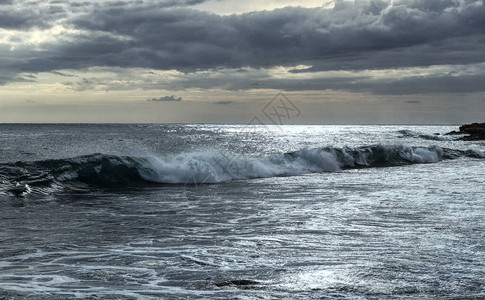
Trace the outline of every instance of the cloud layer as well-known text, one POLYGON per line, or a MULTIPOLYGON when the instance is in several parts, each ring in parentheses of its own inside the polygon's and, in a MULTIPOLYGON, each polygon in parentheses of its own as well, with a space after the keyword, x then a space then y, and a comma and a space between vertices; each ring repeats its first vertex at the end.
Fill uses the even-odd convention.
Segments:
MULTIPOLYGON (((29 2, 0 0, 0 55, 0 84, 16 81, 33 80, 28 74, 95 67, 128 68, 143 68, 157 70, 176 70, 188 74, 225 69, 237 71, 245 68, 255 70, 254 75, 262 75, 256 70, 305 65, 309 67, 290 70, 291 74, 309 74, 332 71, 378 70, 449 65, 457 66, 485 62, 485 7, 482 1, 468 0, 406 0, 386 1, 382 0, 336 1, 333 8, 288 8, 224 16, 190 8, 205 0, 166 1, 84 2, 29 2)), ((467 74, 463 76, 444 74, 421 77, 394 78, 390 81, 399 85, 397 89, 381 78, 357 77, 328 79, 324 82, 318 78, 272 78, 267 74, 258 81, 258 86, 243 86, 236 81, 225 85, 231 88, 276 88, 286 90, 305 89, 341 89, 386 94, 408 94, 415 82, 427 82, 417 89, 424 93, 433 92, 443 87, 452 91, 483 91, 482 85, 484 74, 467 74)), ((202 77, 196 80, 184 82, 184 88, 201 87, 202 77)), ((208 77, 207 87, 214 86, 208 77)), ((86 84, 81 89, 94 88, 86 84)))

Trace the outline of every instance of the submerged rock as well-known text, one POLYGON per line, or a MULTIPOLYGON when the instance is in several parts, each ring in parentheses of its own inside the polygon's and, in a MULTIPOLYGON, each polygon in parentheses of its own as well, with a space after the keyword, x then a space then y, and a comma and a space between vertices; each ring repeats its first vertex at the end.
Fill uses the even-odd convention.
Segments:
POLYGON ((471 123, 473 124, 469 124, 463 125, 459 127, 459 131, 453 131, 446 134, 447 135, 451 135, 465 134, 469 135, 467 136, 462 137, 458 140, 471 141, 485 140, 485 123, 471 123))

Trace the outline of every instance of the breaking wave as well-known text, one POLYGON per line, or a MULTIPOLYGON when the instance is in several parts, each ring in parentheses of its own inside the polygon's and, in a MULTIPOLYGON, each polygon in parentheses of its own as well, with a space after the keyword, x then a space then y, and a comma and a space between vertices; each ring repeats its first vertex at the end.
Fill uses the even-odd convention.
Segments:
POLYGON ((35 193, 46 194, 58 189, 89 190, 93 188, 127 188, 155 184, 191 184, 216 183, 234 180, 300 175, 312 173, 333 172, 347 169, 400 166, 414 164, 434 163, 444 160, 462 157, 485 158, 484 152, 456 150, 437 147, 411 147, 400 145, 373 145, 355 148, 333 148, 303 149, 293 152, 263 157, 250 157, 223 152, 211 152, 207 151, 184 153, 169 157, 133 157, 97 154, 65 159, 10 163, 0 165, 0 193, 19 196, 35 193))

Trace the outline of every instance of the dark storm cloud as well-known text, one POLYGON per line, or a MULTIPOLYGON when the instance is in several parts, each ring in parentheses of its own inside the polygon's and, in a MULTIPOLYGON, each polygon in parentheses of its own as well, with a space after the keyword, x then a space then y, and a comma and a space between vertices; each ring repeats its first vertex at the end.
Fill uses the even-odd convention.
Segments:
POLYGON ((16 73, 8 72, 9 71, 0 73, 0 85, 2 85, 12 81, 21 81, 18 79, 20 79, 16 73))
MULTIPOLYGON (((83 2, 49 1, 24 1, 0 0, 0 28, 23 30, 34 28, 45 28, 50 26, 54 22, 68 17, 74 18, 76 14, 86 13, 90 14, 94 17, 99 17, 91 12, 97 11, 116 11, 116 9, 122 9, 127 10, 134 9, 136 10, 139 5, 143 5, 144 1, 95 1, 91 2, 87 1, 83 2)), ((201 3, 207 0, 167 0, 163 1, 157 1, 155 7, 159 9, 174 7, 185 7, 201 3)), ((69 19, 66 23, 70 23, 69 19)))
POLYGON ((316 61, 304 61, 301 63, 312 66, 306 69, 299 69, 291 70, 292 73, 300 73, 339 70, 387 69, 394 68, 424 67, 434 65, 440 65, 453 64, 457 65, 464 64, 479 63, 485 61, 485 35, 474 35, 469 36, 452 38, 420 45, 391 49, 365 52, 352 56, 346 54, 324 57, 316 61))
POLYGON ((45 1, 0 1, 0 29, 28 30, 36 28, 45 29, 51 27, 54 22, 67 16, 69 12, 65 7, 65 3, 61 2, 57 3, 53 1, 49 2, 45 1))
POLYGON ((36 77, 35 75, 31 74, 27 74, 21 75, 16 72, 13 72, 8 70, 4 70, 4 71, 0 73, 0 85, 2 85, 6 84, 10 82, 31 82, 35 81, 36 77))
MULTIPOLYGON (((187 8, 204 0, 141 2, 140 1, 53 3, 41 12, 48 14, 41 18, 35 9, 23 11, 14 3, 16 10, 0 10, 0 27, 22 29, 45 26, 59 19, 67 27, 79 30, 54 43, 42 45, 42 50, 33 50, 18 61, 0 66, 9 70, 10 74, 84 68, 98 66, 121 67, 137 67, 164 70, 176 69, 187 73, 225 68, 236 69, 247 67, 260 68, 304 64, 313 66, 305 70, 296 70, 292 72, 310 72, 330 70, 352 70, 381 69, 449 64, 467 64, 485 61, 485 8, 482 1, 462 0, 405 0, 397 1, 365 0, 352 2, 338 1, 333 9, 288 8, 235 15, 221 16, 187 8)), ((258 87, 275 86, 282 90, 331 88, 379 93, 410 93, 404 88, 396 88, 383 81, 366 78, 337 79, 332 82, 269 79, 257 83, 258 87)), ((473 77, 472 84, 458 78, 444 76, 416 80, 420 82, 428 81, 429 86, 419 89, 425 92, 436 90, 435 86, 441 83, 449 83, 445 90, 460 90, 458 83, 473 90, 479 90, 473 77)), ((413 79, 403 79, 398 83, 404 86, 413 84, 413 79)), ((237 89, 243 86, 238 81, 224 85, 237 89)), ((196 87, 203 83, 203 79, 186 83, 196 87)), ((85 90, 93 85, 89 81, 77 87, 85 90)))
POLYGON ((45 27, 48 25, 46 21, 42 19, 41 13, 40 15, 39 12, 32 9, 21 9, 11 10, 9 6, 5 6, 1 5, 0 8, 0 28, 25 30, 34 27, 45 27))
POLYGON ((415 1, 396 1, 392 6, 386 1, 361 1, 353 2, 339 1, 333 9, 319 9, 290 8, 239 15, 222 16, 186 9, 168 9, 152 5, 139 7, 135 10, 129 5, 114 8, 110 7, 94 10, 73 20, 76 27, 88 30, 108 32, 133 38, 118 55, 110 57, 112 63, 125 66, 127 58, 135 66, 189 71, 222 67, 234 68, 247 66, 256 67, 297 64, 305 61, 314 63, 321 69, 356 68, 360 69, 393 67, 452 63, 457 59, 461 64, 485 60, 483 49, 483 36, 485 32, 485 9, 482 2, 468 1, 415 1), (468 47, 460 51, 459 46, 451 41, 459 37, 468 47), (472 55, 464 56, 469 51, 472 55))

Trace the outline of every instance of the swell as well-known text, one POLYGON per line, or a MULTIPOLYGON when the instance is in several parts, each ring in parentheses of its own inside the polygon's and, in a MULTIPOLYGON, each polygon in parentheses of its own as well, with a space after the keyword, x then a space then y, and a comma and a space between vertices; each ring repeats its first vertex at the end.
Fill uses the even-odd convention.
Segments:
POLYGON ((186 153, 164 158, 156 157, 135 157, 95 154, 65 159, 0 164, 0 195, 9 195, 22 196, 28 194, 48 194, 58 190, 89 191, 93 188, 110 189, 136 188, 152 184, 196 184, 213 183, 254 178, 298 175, 312 173, 333 172, 348 169, 387 167, 439 162, 443 160, 456 159, 462 157, 485 158, 485 153, 471 150, 464 151, 437 147, 411 147, 400 145, 373 145, 354 148, 336 148, 330 147, 314 149, 303 149, 293 152, 263 157, 250 157, 223 152, 211 152, 207 151, 186 153))
POLYGON ((125 157, 101 154, 93 154, 78 157, 54 160, 48 160, 29 162, 19 162, 0 165, 0 180, 2 183, 2 189, 0 189, 0 194, 12 194, 16 196, 21 196, 27 194, 49 194, 52 192, 60 190, 68 190, 80 192, 87 191, 94 187, 113 189, 138 186, 148 183, 140 176, 145 158, 125 157))
POLYGON ((426 140, 441 141, 451 141, 456 140, 466 135, 461 134, 463 135, 442 135, 438 133, 434 134, 428 134, 417 131, 409 130, 400 130, 396 132, 402 135, 402 137, 411 137, 418 138, 426 140))

